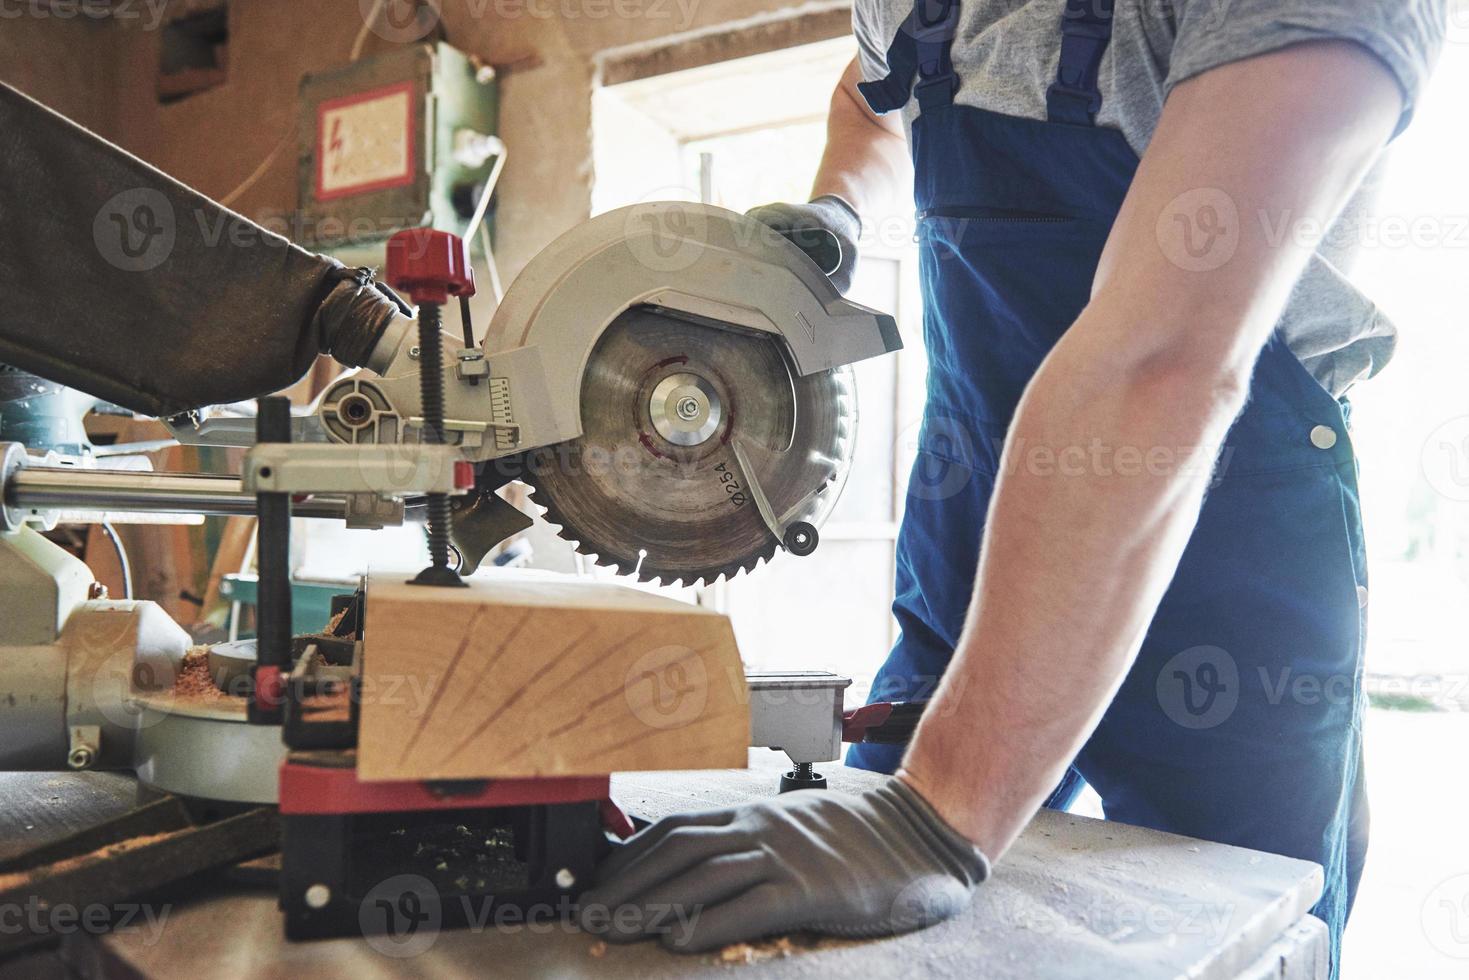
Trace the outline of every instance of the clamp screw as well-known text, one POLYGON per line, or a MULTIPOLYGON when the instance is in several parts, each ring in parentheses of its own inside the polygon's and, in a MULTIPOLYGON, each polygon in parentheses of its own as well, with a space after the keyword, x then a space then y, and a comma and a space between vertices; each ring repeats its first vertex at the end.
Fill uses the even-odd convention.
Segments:
MULTIPOLYGON (((444 429, 444 392, 441 306, 452 296, 464 300, 475 293, 468 248, 460 237, 430 228, 402 230, 391 237, 387 245, 387 278, 389 284, 407 293, 418 308, 418 345, 421 409, 424 422, 422 441, 431 444, 447 444, 444 429)), ((427 531, 431 565, 413 580, 414 584, 461 586, 465 585, 449 564, 452 509, 447 494, 438 493, 426 495, 427 531)))
POLYGON ((86 745, 80 745, 70 750, 67 760, 70 768, 78 771, 90 769, 95 760, 95 754, 92 748, 86 745))

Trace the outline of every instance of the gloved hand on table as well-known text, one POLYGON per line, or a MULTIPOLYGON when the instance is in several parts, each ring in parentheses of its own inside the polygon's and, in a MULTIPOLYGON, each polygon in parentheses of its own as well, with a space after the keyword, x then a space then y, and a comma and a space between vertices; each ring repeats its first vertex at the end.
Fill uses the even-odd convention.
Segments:
POLYGON ((599 868, 595 885, 581 897, 581 927, 616 943, 657 936, 666 948, 681 952, 702 952, 735 942, 795 931, 809 931, 853 938, 889 935, 929 926, 960 913, 968 904, 973 891, 989 875, 989 862, 979 849, 951 828, 911 787, 891 776, 881 786, 856 795, 820 790, 804 790, 731 808, 665 818, 619 847, 599 868))
POLYGON ((835 195, 822 195, 806 204, 775 203, 759 206, 748 211, 746 215, 762 222, 802 249, 827 275, 839 292, 844 294, 851 287, 857 260, 857 244, 861 231, 860 217, 846 201, 835 195))

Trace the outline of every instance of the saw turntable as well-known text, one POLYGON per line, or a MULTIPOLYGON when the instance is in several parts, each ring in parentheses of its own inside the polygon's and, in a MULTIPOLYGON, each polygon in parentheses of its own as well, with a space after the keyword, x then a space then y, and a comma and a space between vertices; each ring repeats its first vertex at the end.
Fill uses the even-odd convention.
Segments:
MULTIPOLYGON (((234 830, 215 835, 216 864, 273 848, 279 827, 281 901, 291 937, 387 930, 395 910, 431 904, 446 926, 455 924, 453 896, 493 895, 496 902, 565 909, 614 835, 633 831, 608 795, 611 771, 743 767, 747 745, 784 749, 796 765, 785 788, 822 785, 811 764, 836 758, 843 739, 898 737, 912 725, 900 710, 843 714, 844 678, 827 674, 745 675, 727 618, 641 589, 561 578, 472 575, 491 549, 532 522, 497 492, 516 479, 582 554, 642 582, 695 584, 750 571, 780 550, 809 556, 849 474, 858 419, 851 364, 900 348, 893 319, 842 298, 804 251, 749 218, 709 206, 664 201, 612 211, 571 230, 538 255, 514 281, 477 344, 465 301, 475 288, 463 240, 431 228, 401 232, 388 243, 386 276, 417 308, 358 271, 279 241, 279 250, 236 248, 236 234, 196 241, 195 221, 175 220, 170 253, 153 265, 108 260, 77 279, 50 262, 0 268, 0 286, 14 299, 0 324, 0 362, 166 420, 181 443, 249 446, 238 478, 106 468, 84 449, 0 443, 0 663, 9 697, 0 700, 0 769, 124 768, 159 793, 212 802, 234 830), (188 637, 153 603, 99 596, 88 569, 38 534, 58 521, 144 513, 259 515, 258 641, 190 652, 188 637), (288 560, 291 516, 333 519, 368 530, 423 515, 433 562, 415 577, 375 572, 336 603, 337 617, 320 635, 292 636, 288 560), (350 366, 303 416, 264 394, 292 382, 320 351, 350 366), (205 417, 204 405, 259 397, 255 422, 205 417), (441 308, 459 301, 464 336, 444 332, 441 308), (272 296, 259 310, 223 302, 244 292, 272 296), (209 664, 203 691, 178 679, 209 664)), ((0 87, 0 133, 10 158, 67 159, 46 172, 97 175, 30 207, 55 217, 20 229, 35 254, 98 255, 103 216, 128 192, 159 214, 249 223, 11 90, 0 87)))

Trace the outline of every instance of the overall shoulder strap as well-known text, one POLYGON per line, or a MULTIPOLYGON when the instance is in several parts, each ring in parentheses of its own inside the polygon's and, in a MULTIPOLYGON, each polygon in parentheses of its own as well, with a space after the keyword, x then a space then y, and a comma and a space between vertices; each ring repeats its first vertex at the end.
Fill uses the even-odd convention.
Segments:
POLYGON ((875 113, 881 114, 905 107, 913 93, 917 94, 921 109, 951 103, 958 86, 958 78, 953 69, 950 52, 958 21, 959 0, 915 0, 914 8, 904 20, 886 53, 889 74, 879 81, 859 83, 858 89, 875 113), (915 76, 920 80, 914 88, 915 76))
POLYGON ((1057 76, 1047 93, 1048 117, 1050 121, 1088 126, 1093 125, 1102 103, 1099 80, 1101 62, 1111 39, 1113 22, 1114 0, 1067 0, 1061 27, 1062 39, 1057 76))

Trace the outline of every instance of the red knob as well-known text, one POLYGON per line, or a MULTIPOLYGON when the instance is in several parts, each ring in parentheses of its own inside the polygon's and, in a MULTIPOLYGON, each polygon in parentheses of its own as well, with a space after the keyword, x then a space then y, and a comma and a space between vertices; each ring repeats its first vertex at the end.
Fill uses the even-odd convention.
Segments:
POLYGON ((450 296, 473 296, 475 289, 468 248, 465 242, 456 235, 430 228, 415 228, 401 231, 393 235, 387 243, 386 278, 389 285, 407 294, 415 305, 426 303, 445 304, 450 296))

